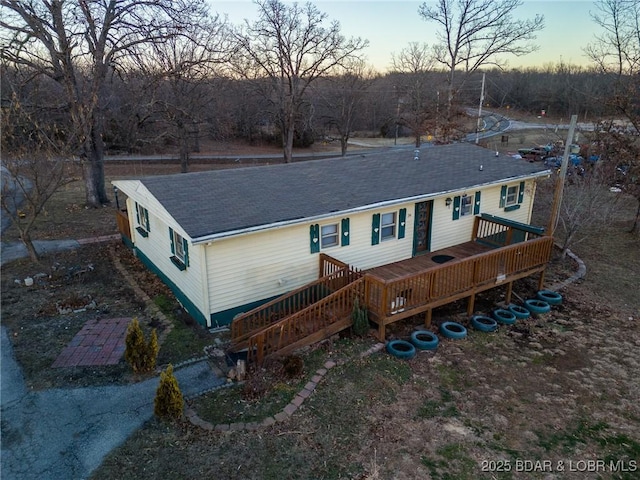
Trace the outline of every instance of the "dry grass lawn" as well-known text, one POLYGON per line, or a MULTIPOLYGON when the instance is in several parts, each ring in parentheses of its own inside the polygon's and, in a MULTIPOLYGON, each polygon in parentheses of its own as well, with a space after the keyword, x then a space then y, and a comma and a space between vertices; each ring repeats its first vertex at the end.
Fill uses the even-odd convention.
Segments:
MULTIPOLYGON (((277 372, 260 372, 266 382, 255 379, 260 395, 239 386, 190 400, 191 406, 212 422, 244 421, 274 414, 326 359, 352 359, 328 373, 316 391, 288 421, 254 431, 225 433, 206 431, 187 422, 165 423, 153 420, 107 457, 92 479, 208 478, 235 479, 579 479, 636 479, 640 474, 640 356, 640 237, 627 232, 636 208, 631 201, 623 202, 615 220, 605 233, 596 231, 574 250, 587 264, 587 278, 563 290, 564 302, 546 315, 523 321, 490 334, 469 330, 468 338, 458 341, 442 339, 437 352, 421 352, 411 361, 398 360, 383 352, 361 359, 357 353, 371 347, 375 339, 336 338, 300 353, 306 365, 301 377, 289 378, 277 372)), ((114 205, 97 211, 82 208, 82 188, 77 182, 54 197, 33 238, 78 238, 115 232, 114 205)), ((3 324, 7 308, 16 313, 11 328, 20 328, 19 312, 31 299, 8 289, 13 280, 33 268, 21 261, 3 268, 3 324)), ((100 301, 119 315, 139 313, 140 305, 118 289, 116 277, 107 289, 101 290, 100 301), (123 295, 128 303, 118 304, 123 295)), ((177 166, 155 165, 150 168, 137 161, 128 165, 107 165, 108 179, 171 171, 177 166)), ((453 319, 469 326, 463 303, 435 309, 434 323, 453 319)), ((478 297, 477 310, 489 313, 505 292, 498 289, 478 297)), ((421 323, 417 318, 390 327, 389 337, 404 338, 421 323)), ((575 266, 558 261, 550 266, 548 280, 562 279, 575 266)), ((535 280, 524 280, 515 285, 515 293, 524 299, 534 295, 535 280)), ((47 322, 56 322, 79 329, 78 322, 51 314, 47 322)), ((49 304, 66 293, 63 286, 49 294, 49 304)), ((56 383, 51 377, 38 378, 40 387, 56 383)), ((52 356, 55 350, 53 343, 46 343, 46 355, 52 356)), ((31 306, 34 320, 44 315, 31 306)), ((198 343, 192 353, 199 356, 202 346, 198 343)), ((8 232, 3 241, 16 237, 14 232, 8 232)), ((84 252, 78 261, 92 261, 84 252)), ((51 265, 55 259, 46 258, 42 265, 51 265)), ((109 381, 109 371, 100 375, 109 381)), ((536 212, 543 219, 547 212, 536 212)))

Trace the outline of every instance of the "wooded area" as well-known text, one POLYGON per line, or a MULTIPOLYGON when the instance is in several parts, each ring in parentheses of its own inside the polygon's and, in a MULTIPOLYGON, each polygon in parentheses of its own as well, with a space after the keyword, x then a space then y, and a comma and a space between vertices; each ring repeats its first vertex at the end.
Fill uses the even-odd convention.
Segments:
POLYGON ((544 28, 544 17, 520 20, 513 15, 521 0, 439 0, 435 6, 422 5, 416 13, 437 30, 439 41, 435 45, 409 44, 392 57, 390 71, 379 72, 368 66, 363 52, 368 40, 343 36, 338 22, 330 19, 313 4, 290 4, 275 0, 257 0, 258 20, 235 26, 211 12, 205 0, 80 2, 0 0, 0 43, 2 112, 22 119, 19 128, 3 129, 4 164, 11 170, 12 151, 36 132, 55 132, 55 156, 68 156, 82 166, 88 206, 96 207, 110 202, 104 182, 104 155, 178 152, 183 172, 189 171, 189 154, 200 151, 203 141, 238 141, 250 144, 271 143, 282 146, 285 163, 292 160, 292 147, 305 147, 317 142, 340 142, 344 156, 350 136, 414 137, 417 147, 425 137, 440 143, 455 141, 470 133, 463 125, 469 108, 476 109, 484 87, 483 108, 502 108, 564 120, 577 113, 580 121, 599 125, 589 140, 602 158, 626 167, 622 189, 640 199, 638 172, 640 112, 640 45, 637 19, 640 8, 638 0, 600 0, 592 17, 603 33, 584 49, 591 62, 587 67, 558 62, 522 69, 504 69, 503 57, 524 55, 536 49, 535 34, 544 28), (459 29, 461 36, 452 36, 452 29, 459 29))

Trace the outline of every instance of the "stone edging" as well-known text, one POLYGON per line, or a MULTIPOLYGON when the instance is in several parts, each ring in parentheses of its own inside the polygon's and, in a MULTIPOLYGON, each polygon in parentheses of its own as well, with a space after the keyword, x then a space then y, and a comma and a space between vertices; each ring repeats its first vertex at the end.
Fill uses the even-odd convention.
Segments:
MULTIPOLYGON (((133 278, 121 263, 113 248, 110 248, 110 252, 114 265, 118 271, 124 278, 137 296, 144 301, 146 307, 144 311, 145 314, 160 321, 164 327, 158 338, 159 345, 160 343, 161 345, 173 328, 173 324, 164 314, 152 300, 135 282, 133 278)), ((195 359, 197 362, 199 359, 195 359)))
MULTIPOLYGON (((200 418, 192 408, 188 407, 185 410, 185 417, 194 425, 209 431, 229 432, 236 431, 250 431, 287 421, 314 391, 330 370, 336 366, 345 364, 348 360, 342 360, 335 362, 330 360, 324 363, 323 368, 318 369, 307 384, 300 390, 289 404, 285 406, 282 411, 272 416, 267 417, 260 422, 240 422, 220 424, 215 425, 200 418)), ((384 343, 377 343, 359 356, 363 358, 372 354, 378 352, 384 348, 384 343)))
MULTIPOLYGON (((567 254, 578 266, 578 270, 571 276, 567 279, 561 282, 555 283, 548 288, 553 291, 557 291, 562 289, 575 282, 585 277, 587 269, 585 263, 575 254, 571 250, 567 249, 567 254)), ((554 244, 559 248, 562 248, 558 243, 554 244)))

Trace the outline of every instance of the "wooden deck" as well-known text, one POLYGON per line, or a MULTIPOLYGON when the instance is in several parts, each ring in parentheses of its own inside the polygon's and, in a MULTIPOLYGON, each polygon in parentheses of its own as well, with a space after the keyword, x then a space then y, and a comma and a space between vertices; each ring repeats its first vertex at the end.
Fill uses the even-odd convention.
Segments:
POLYGON ((432 310, 436 307, 462 299, 468 299, 467 309, 469 316, 474 312, 475 294, 495 287, 506 287, 506 302, 510 302, 512 285, 515 280, 539 273, 539 289, 543 286, 544 272, 551 256, 554 240, 541 229, 494 217, 480 215, 476 220, 472 235, 473 241, 360 272, 347 264, 324 254, 320 254, 319 279, 235 319, 232 324, 232 342, 236 349, 247 348, 250 360, 260 363, 269 356, 286 354, 305 345, 309 345, 351 326, 351 312, 356 300, 368 311, 369 319, 378 326, 378 338, 384 342, 386 325, 421 313, 425 313, 425 324, 430 325, 432 310))
POLYGON ((399 279, 409 275, 413 275, 432 268, 438 268, 455 261, 493 250, 491 247, 475 242, 468 242, 440 250, 431 252, 427 252, 418 256, 400 261, 369 269, 362 272, 369 274, 382 281, 390 281, 399 279), (434 261, 434 259, 439 260, 437 257, 453 257, 447 261, 434 261))

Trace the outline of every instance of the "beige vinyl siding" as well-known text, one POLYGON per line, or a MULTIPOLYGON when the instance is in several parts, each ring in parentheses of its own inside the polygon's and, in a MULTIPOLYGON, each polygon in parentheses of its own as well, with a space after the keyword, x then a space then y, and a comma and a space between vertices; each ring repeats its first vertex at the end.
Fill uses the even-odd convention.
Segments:
POLYGON ((325 225, 339 222, 343 218, 350 218, 350 245, 320 249, 324 253, 361 269, 369 268, 410 257, 412 253, 413 233, 413 204, 405 204, 397 207, 377 210, 346 216, 339 216, 326 220, 218 240, 207 246, 209 297, 212 313, 221 311, 259 300, 269 298, 290 291, 318 278, 319 264, 319 255, 310 253, 309 229, 311 224, 325 225), (401 208, 407 208, 407 215, 404 239, 387 240, 371 246, 372 214, 397 211, 401 208))
POLYGON ((143 237, 133 228, 133 240, 135 247, 141 251, 156 267, 179 288, 208 319, 209 313, 204 299, 206 295, 202 283, 202 270, 204 266, 202 260, 203 249, 189 243, 189 267, 183 271, 179 270, 171 261, 171 242, 169 234, 169 227, 173 228, 181 237, 189 239, 185 232, 175 223, 172 218, 148 192, 142 185, 138 183, 137 188, 121 189, 128 196, 127 203, 130 223, 136 226, 135 201, 147 208, 149 215, 149 237, 143 237))
POLYGON ((501 189, 502 185, 520 185, 520 180, 480 189, 469 189, 456 192, 434 199, 434 209, 432 219, 431 252, 466 242, 471 241, 475 215, 461 216, 458 220, 453 220, 453 204, 447 208, 445 202, 446 197, 452 198, 462 194, 473 195, 476 191, 481 190, 481 199, 480 212, 524 223, 530 223, 533 195, 535 191, 535 182, 531 180, 525 182, 525 193, 523 201, 519 209, 507 212, 499 206, 501 189))

